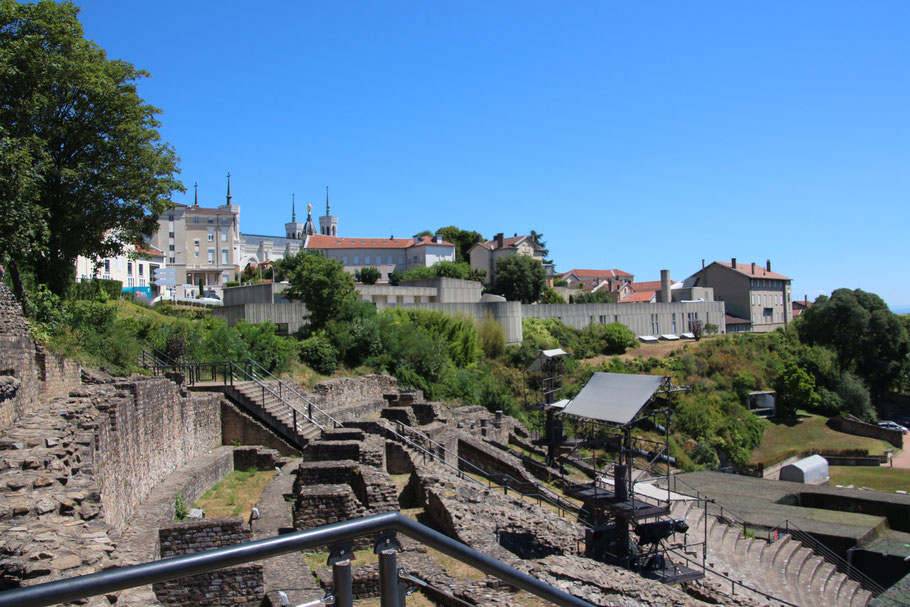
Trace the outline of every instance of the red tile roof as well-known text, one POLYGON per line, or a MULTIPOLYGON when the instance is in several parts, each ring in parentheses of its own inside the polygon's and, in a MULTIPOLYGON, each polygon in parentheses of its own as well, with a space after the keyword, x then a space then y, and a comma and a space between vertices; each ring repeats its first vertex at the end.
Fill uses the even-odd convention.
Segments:
POLYGON ((354 248, 361 249, 403 249, 416 246, 433 245, 449 246, 454 247, 452 243, 445 241, 437 244, 432 237, 422 237, 418 243, 412 238, 345 238, 322 235, 310 235, 306 242, 306 249, 350 249, 354 248))
POLYGON ((135 250, 139 254, 147 257, 164 258, 164 253, 156 249, 150 245, 145 245, 143 246, 137 246, 135 250))
POLYGON ((620 303, 648 303, 656 296, 656 291, 652 290, 643 290, 630 293, 621 299, 620 303))
POLYGON ((733 268, 731 262, 715 261, 718 264, 735 270, 741 273, 752 277, 785 280, 791 280, 791 278, 775 272, 769 271, 762 264, 754 264, 754 274, 753 271, 753 264, 749 263, 737 263, 735 268, 733 268))
MULTIPOLYGON (((662 288, 661 280, 655 281, 634 282, 630 283, 631 288, 635 291, 656 291, 662 288)), ((672 285, 672 279, 671 282, 672 285)))
POLYGON ((578 269, 575 269, 562 273, 559 278, 563 279, 572 273, 580 278, 613 278, 624 279, 627 277, 632 277, 633 275, 617 269, 606 270, 578 269))

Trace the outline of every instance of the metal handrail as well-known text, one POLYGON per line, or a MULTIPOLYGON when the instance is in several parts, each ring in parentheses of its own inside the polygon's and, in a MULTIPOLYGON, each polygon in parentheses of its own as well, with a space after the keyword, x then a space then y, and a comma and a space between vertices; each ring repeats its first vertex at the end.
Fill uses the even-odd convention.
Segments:
MULTIPOLYGON (((530 576, 396 512, 395 511, 342 522, 314 529, 156 561, 0 592, 0 605, 7 607, 42 607, 202 573, 301 550, 349 541, 361 536, 388 531, 399 532, 430 547, 543 599, 564 607, 593 607, 589 603, 530 576)), ((336 588, 335 593, 350 592, 350 587, 344 589, 336 588)))
POLYGON ((283 381, 275 376, 260 364, 252 359, 247 359, 248 363, 258 368, 266 376, 279 383, 279 394, 282 389, 287 389, 305 402, 310 409, 315 409, 333 423, 335 428, 343 427, 342 423, 298 391, 291 385, 283 381))
POLYGON ((794 540, 799 542, 820 556, 834 566, 836 570, 858 583, 865 589, 874 595, 884 593, 884 588, 814 537, 810 533, 803 530, 788 520, 786 520, 771 529, 769 533, 782 532, 791 536, 794 540))
MULTIPOLYGON (((444 460, 445 459, 421 446, 409 438, 401 434, 390 428, 385 428, 389 433, 405 442, 407 445, 416 449, 424 455, 437 460, 444 465, 456 472, 460 478, 467 478, 478 484, 483 485, 482 481, 479 481, 471 476, 465 476, 464 471, 444 460)), ((466 461, 469 465, 473 465, 466 461)))

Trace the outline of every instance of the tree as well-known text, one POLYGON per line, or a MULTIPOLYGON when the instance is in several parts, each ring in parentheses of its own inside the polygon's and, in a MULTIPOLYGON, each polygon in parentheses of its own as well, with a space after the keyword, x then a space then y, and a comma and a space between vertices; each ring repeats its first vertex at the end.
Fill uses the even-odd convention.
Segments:
POLYGON ((565 304, 566 302, 562 295, 557 292, 554 288, 547 288, 540 302, 547 304, 565 304))
POLYGON ((549 255, 549 251, 546 247, 546 243, 543 239, 543 234, 539 233, 532 229, 530 235, 531 239, 534 241, 537 246, 541 251, 544 258, 544 263, 552 263, 551 261, 546 259, 549 255))
POLYGON ((355 299, 355 285, 353 277, 345 271, 340 261, 324 257, 320 252, 302 250, 297 254, 294 266, 288 275, 289 287, 282 293, 287 300, 299 300, 304 303, 309 313, 307 330, 311 333, 322 328, 344 308, 345 304, 355 299))
POLYGON ((179 173, 174 149, 160 140, 156 115, 161 111, 145 103, 137 94, 136 81, 148 75, 127 62, 107 59, 104 50, 85 38, 77 17, 80 10, 70 2, 58 3, 46 0, 33 4, 19 4, 13 0, 0 0, 0 213, 0 255, 6 258, 17 295, 24 296, 20 271, 32 271, 37 281, 63 296, 73 279, 76 256, 109 257, 122 252, 126 244, 138 244, 157 228, 157 217, 169 206, 171 193, 184 190, 174 174, 179 173))
POLYGON ((469 251, 476 243, 482 239, 481 234, 475 231, 470 231, 461 229, 455 226, 446 226, 438 229, 437 233, 441 235, 445 241, 455 244, 456 262, 469 262, 469 251))
POLYGON ((510 255, 498 261, 496 268, 496 291, 511 301, 520 301, 526 305, 538 301, 546 288, 546 272, 540 261, 531 257, 523 255, 510 255))
POLYGON ((830 298, 822 296, 798 317, 796 325, 800 339, 810 345, 820 345, 831 348, 837 353, 842 370, 854 373, 864 381, 873 395, 880 396, 899 383, 902 371, 907 367, 910 350, 910 338, 905 324, 900 317, 892 313, 882 299, 876 295, 859 290, 838 289, 833 292, 830 298))
POLYGON ((376 283, 382 275, 379 269, 375 267, 369 266, 356 271, 355 272, 355 280, 363 284, 372 285, 376 283))

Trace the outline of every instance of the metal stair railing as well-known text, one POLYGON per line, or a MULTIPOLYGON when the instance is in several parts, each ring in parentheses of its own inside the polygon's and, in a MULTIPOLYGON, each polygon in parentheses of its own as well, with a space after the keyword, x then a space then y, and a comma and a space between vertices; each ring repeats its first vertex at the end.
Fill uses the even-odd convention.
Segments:
POLYGON ((386 513, 342 522, 318 528, 181 556, 0 592, 0 605, 21 607, 42 607, 203 573, 328 544, 331 551, 329 562, 333 570, 333 602, 338 607, 353 607, 351 554, 352 540, 365 535, 374 535, 375 550, 379 555, 379 568, 381 603, 385 606, 403 605, 402 570, 398 568, 397 554, 400 548, 393 534, 400 533, 460 561, 561 607, 593 607, 590 603, 567 593, 410 519, 397 512, 386 513))
POLYGON ((835 567, 835 569, 850 579, 858 583, 863 588, 876 596, 884 592, 884 588, 814 537, 810 533, 803 530, 787 519, 770 530, 771 541, 779 538, 781 534, 788 535, 792 538, 811 550, 835 567))
POLYGON ((174 365, 179 364, 178 362, 165 353, 151 346, 141 347, 140 352, 139 365, 148 369, 153 369, 157 366, 162 365, 174 365))
POLYGON ((269 380, 277 382, 279 390, 279 396, 282 396, 284 391, 288 391, 303 401, 307 406, 309 418, 315 421, 314 411, 320 413, 325 419, 325 423, 321 426, 328 427, 330 423, 336 428, 340 428, 344 425, 338 420, 298 391, 294 387, 278 378, 253 359, 247 359, 247 363, 252 367, 251 375, 256 376, 260 376, 267 381, 269 380))
POLYGON ((788 520, 783 521, 770 529, 750 524, 742 517, 729 509, 722 506, 687 483, 673 475, 671 483, 675 492, 677 485, 681 485, 688 491, 694 492, 699 504, 703 504, 706 513, 725 524, 742 528, 744 536, 749 536, 772 543, 782 535, 789 534, 792 538, 828 562, 840 572, 874 595, 884 593, 884 588, 811 535, 788 520))
MULTIPOLYGON (((470 468, 472 472, 487 479, 489 488, 503 489, 506 495, 509 489, 523 497, 537 498, 539 504, 543 501, 558 509, 558 515, 563 516, 563 512, 570 512, 580 524, 587 525, 582 519, 583 508, 560 496, 539 483, 517 479, 507 474, 491 474, 459 456, 440 443, 434 441, 423 433, 397 420, 392 420, 399 428, 417 435, 423 440, 435 446, 444 452, 453 456, 459 464, 470 468), (532 491, 526 491, 530 487, 532 491)), ((423 448, 418 447, 425 453, 438 460, 447 466, 459 472, 460 476, 464 479, 463 470, 446 462, 444 458, 423 448)), ((413 444, 414 443, 397 432, 391 431, 401 437, 413 444)), ((468 476, 472 480, 479 483, 475 478, 468 476)))

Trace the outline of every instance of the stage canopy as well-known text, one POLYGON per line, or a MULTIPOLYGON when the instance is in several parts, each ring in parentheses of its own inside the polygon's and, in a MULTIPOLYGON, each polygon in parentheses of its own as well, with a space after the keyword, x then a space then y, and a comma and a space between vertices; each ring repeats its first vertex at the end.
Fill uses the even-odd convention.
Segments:
POLYGON ((525 371, 528 372, 541 370, 544 364, 550 360, 568 355, 568 353, 561 349, 550 349, 548 350, 542 350, 538 356, 525 371))
POLYGON ((666 376, 635 375, 608 373, 594 373, 586 385, 579 393, 564 409, 563 414, 623 425, 630 423, 649 402, 653 396, 667 380, 666 376))

